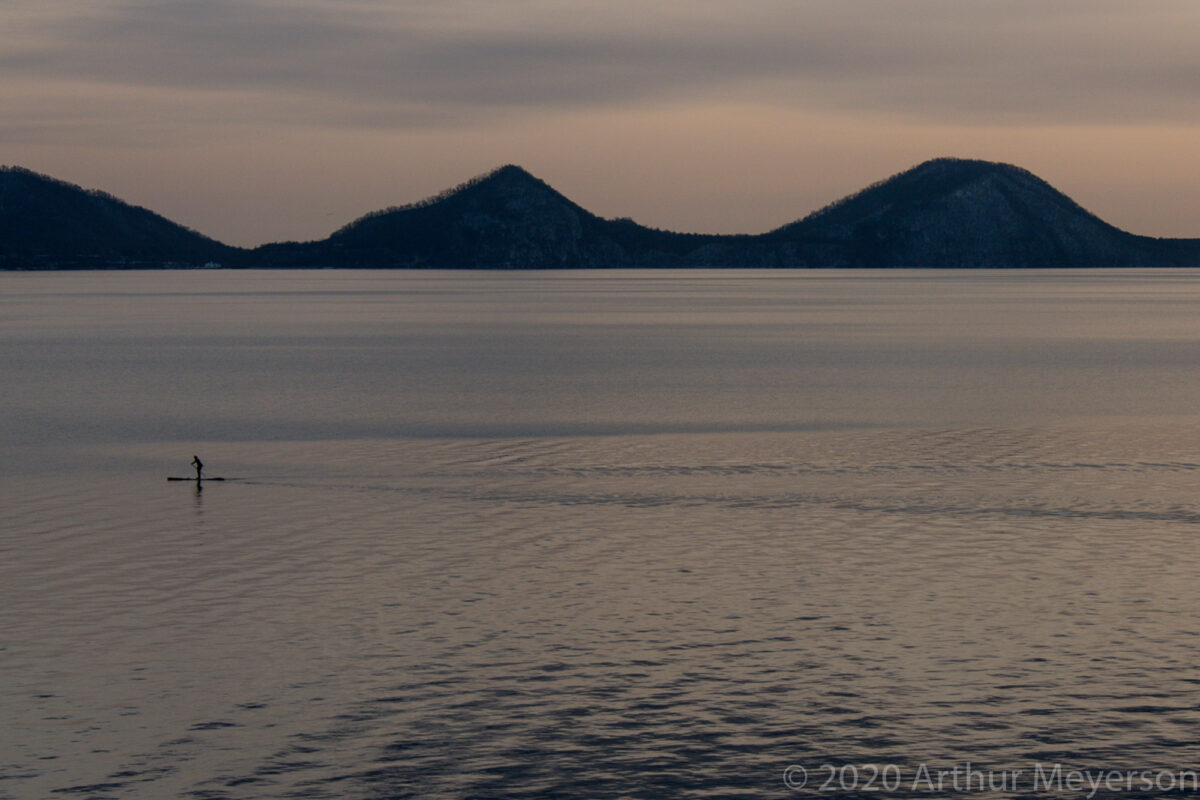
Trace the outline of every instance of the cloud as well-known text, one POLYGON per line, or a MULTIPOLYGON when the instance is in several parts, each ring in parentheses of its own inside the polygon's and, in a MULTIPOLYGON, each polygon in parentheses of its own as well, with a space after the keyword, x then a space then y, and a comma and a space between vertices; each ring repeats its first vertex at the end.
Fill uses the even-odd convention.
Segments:
POLYGON ((355 0, 129 0, 100 4, 75 0, 11 0, 0 30, 13 45, 0 54, 0 69, 8 79, 117 86, 180 93, 230 93, 263 99, 245 112, 294 124, 297 116, 322 124, 421 124, 472 121, 503 113, 707 100, 898 114, 920 119, 966 123, 1193 121, 1200 78, 1193 52, 1194 0, 970 0, 746 0, 742 2, 642 0, 389 1, 355 0))

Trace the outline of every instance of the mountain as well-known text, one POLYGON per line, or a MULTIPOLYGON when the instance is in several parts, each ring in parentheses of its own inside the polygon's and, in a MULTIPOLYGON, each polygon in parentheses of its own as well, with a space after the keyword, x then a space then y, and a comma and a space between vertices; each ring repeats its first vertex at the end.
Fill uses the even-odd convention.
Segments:
POLYGON ((717 244, 729 237, 680 234, 646 228, 628 220, 607 220, 591 214, 518 166, 508 165, 416 204, 376 212, 358 219, 319 242, 267 245, 254 251, 250 261, 271 266, 311 266, 435 268, 557 268, 658 266, 676 266, 688 263, 689 255, 703 246, 717 244))
POLYGON ((505 166, 421 202, 368 214, 319 241, 268 244, 248 251, 223 245, 147 211, 112 198, 18 168, 0 168, 0 268, 103 268, 200 265, 212 261, 239 267, 486 268, 715 267, 1117 267, 1200 266, 1200 239, 1154 239, 1123 232, 1096 217, 1041 179, 1018 167, 985 161, 942 158, 929 161, 832 204, 800 220, 761 235, 731 236, 675 233, 646 227, 627 219, 605 219, 592 214, 518 166, 505 166))
POLYGON ((941 158, 929 161, 850 196, 768 235, 805 264, 835 267, 1030 267, 1126 267, 1200 265, 1200 242, 1193 240, 1162 240, 1128 234, 1095 217, 1041 179, 1019 167, 985 161, 941 158))
POLYGON ((92 191, 17 167, 0 167, 0 268, 25 269, 54 268, 117 268, 201 265, 222 260, 234 251, 226 246, 146 210, 97 191, 92 191))

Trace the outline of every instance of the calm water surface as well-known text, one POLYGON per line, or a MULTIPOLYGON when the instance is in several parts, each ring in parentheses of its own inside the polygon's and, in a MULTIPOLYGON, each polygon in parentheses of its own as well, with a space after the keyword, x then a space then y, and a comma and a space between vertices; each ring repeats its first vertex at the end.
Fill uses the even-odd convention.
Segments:
MULTIPOLYGON (((945 796, 913 782, 920 769, 1023 770, 1025 785, 971 797, 1088 796, 1028 785, 1034 770, 1200 771, 1200 272, 734 272, 470 273, 224 272, 0 274, 0 798, 596 798, 860 796, 871 764, 903 775, 895 796, 945 796), (224 483, 173 483, 196 453, 224 483), (782 779, 790 764, 808 768, 809 785, 791 790, 782 779), (856 767, 831 787, 825 764, 856 767)), ((1165 796, 1133 786, 1098 792, 1099 797, 1165 796)))

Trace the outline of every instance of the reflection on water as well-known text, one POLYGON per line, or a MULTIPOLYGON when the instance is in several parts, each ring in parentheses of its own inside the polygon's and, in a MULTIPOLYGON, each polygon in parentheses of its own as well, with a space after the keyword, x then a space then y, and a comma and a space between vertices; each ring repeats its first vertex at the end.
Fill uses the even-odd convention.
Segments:
POLYGON ((7 419, 0 544, 0 721, 0 797, 480 797, 851 796, 853 791, 787 790, 785 767, 855 764, 1003 769, 1177 770, 1200 765, 1196 550, 1200 464, 1192 357, 1200 274, 683 273, 523 276, 300 274, 0 277, 0 368, 7 419), (196 451, 227 483, 166 483, 196 451))

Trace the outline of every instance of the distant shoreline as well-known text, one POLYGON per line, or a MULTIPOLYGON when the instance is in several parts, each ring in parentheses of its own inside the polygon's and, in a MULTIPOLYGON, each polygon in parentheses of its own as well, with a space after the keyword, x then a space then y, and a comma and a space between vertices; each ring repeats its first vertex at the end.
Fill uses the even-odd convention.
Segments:
POLYGON ((1016 166, 985 161, 941 158, 932 160, 859 191, 788 225, 758 235, 681 233, 645 227, 628 218, 606 219, 587 211, 518 166, 505 166, 420 202, 374 212, 348 224, 321 241, 271 243, 250 249, 227 245, 101 192, 91 191, 20 168, 0 168, 0 271, 203 269, 399 269, 508 270, 657 268, 952 269, 1163 268, 1200 266, 1200 239, 1158 238, 1131 234, 1103 221, 1036 176, 1016 166))

